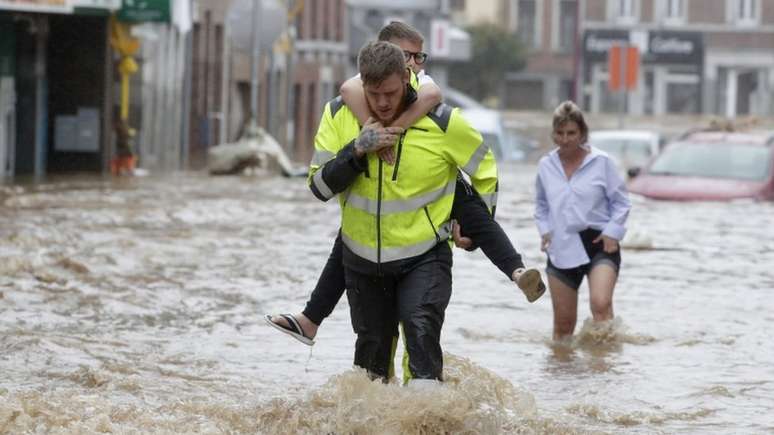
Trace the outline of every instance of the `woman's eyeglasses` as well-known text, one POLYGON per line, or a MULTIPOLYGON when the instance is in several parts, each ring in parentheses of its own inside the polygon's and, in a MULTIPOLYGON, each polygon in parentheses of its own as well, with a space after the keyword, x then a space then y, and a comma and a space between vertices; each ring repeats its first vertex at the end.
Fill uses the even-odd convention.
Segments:
POLYGON ((419 65, 423 64, 426 60, 428 56, 428 54, 423 52, 412 52, 404 50, 403 52, 404 54, 405 59, 407 62, 413 57, 415 61, 415 63, 419 65))

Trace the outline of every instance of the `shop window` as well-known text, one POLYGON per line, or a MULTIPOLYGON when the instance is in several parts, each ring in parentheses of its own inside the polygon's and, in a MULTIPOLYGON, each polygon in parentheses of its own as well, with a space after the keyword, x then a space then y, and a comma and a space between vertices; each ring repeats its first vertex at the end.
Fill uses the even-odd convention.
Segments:
POLYGON ((700 113, 701 109, 701 99, 702 93, 700 84, 701 82, 700 74, 695 67, 684 66, 680 67, 673 66, 668 69, 663 79, 665 106, 665 113, 691 114, 700 113))
POLYGON ((666 95, 667 105, 666 109, 667 113, 688 114, 694 114, 699 113, 700 109, 699 105, 700 101, 700 88, 698 83, 686 83, 672 82, 667 84, 666 95))
POLYGON ((751 69, 723 68, 718 69, 718 81, 715 112, 730 117, 741 115, 750 115, 765 114, 767 111, 769 90, 767 90, 765 77, 769 74, 765 70, 751 69))
POLYGON ((758 81, 759 77, 757 69, 748 71, 740 72, 737 79, 738 87, 736 107, 736 111, 737 115, 750 115, 756 113, 756 98, 758 93, 759 87, 758 81))
POLYGON ((537 0, 519 0, 517 14, 518 12, 517 25, 517 34, 524 46, 533 49, 539 48, 538 29, 537 0))

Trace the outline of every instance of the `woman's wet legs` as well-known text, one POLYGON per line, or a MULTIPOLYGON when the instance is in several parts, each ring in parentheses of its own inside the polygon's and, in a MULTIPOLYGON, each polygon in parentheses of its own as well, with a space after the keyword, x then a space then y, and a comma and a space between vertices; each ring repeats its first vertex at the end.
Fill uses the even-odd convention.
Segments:
POLYGON ((617 279, 617 272, 613 267, 607 264, 598 264, 591 269, 588 276, 588 281, 590 293, 590 307, 594 321, 598 322, 610 320, 614 317, 613 306, 613 295, 615 286, 617 279))
POLYGON ((572 335, 577 321, 577 310, 578 294, 577 290, 572 288, 556 277, 549 273, 548 276, 548 281, 553 309, 553 340, 561 340, 572 335))

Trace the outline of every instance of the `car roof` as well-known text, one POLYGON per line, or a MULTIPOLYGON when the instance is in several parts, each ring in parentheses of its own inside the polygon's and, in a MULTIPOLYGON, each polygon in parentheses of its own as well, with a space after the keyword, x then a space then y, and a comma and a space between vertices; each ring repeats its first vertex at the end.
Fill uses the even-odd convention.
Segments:
POLYGON ((774 143, 774 132, 761 131, 741 132, 715 131, 710 132, 692 132, 678 141, 682 143, 691 143, 700 142, 704 144, 726 144, 730 143, 754 145, 767 146, 774 143))

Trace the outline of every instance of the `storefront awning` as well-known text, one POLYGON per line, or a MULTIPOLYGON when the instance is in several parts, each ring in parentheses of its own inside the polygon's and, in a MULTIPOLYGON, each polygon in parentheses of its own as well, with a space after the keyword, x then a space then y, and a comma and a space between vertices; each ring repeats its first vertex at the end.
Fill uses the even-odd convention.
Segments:
POLYGON ((10 10, 24 12, 74 14, 90 14, 94 13, 107 14, 121 8, 122 0, 37 0, 33 1, 27 0, 0 0, 0 10, 10 10))
POLYGON ((0 0, 0 10, 8 10, 28 12, 49 13, 58 13, 67 14, 72 13, 73 9, 72 0, 38 0, 34 2, 31 2, 27 0, 0 0))

